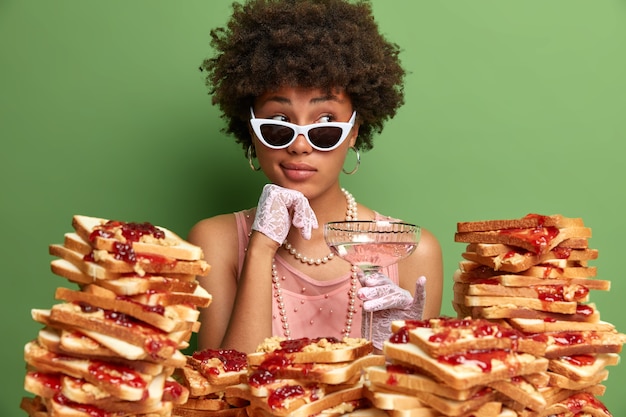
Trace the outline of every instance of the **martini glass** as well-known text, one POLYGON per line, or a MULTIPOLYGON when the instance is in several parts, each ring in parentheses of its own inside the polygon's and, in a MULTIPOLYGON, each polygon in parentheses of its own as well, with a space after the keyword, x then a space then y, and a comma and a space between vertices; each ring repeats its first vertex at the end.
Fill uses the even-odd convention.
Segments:
MULTIPOLYGON (((421 227, 409 223, 386 221, 355 221, 342 221, 326 223, 324 227, 324 235, 326 243, 336 255, 356 266, 366 275, 378 272, 383 268, 391 265, 410 255, 415 249, 420 241, 421 227)), ((369 328, 369 335, 361 335, 371 341, 372 335, 372 312, 367 316, 363 310, 363 319, 369 328)))

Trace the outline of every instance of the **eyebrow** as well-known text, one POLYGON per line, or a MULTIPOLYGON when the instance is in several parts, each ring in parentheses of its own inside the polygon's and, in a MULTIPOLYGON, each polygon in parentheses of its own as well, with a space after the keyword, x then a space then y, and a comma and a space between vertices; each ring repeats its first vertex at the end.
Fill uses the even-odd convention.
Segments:
MULTIPOLYGON (((332 101, 339 103, 344 102, 341 100, 337 97, 338 96, 331 94, 321 96, 312 98, 310 101, 311 104, 317 104, 332 101)), ((265 102, 269 102, 274 101, 283 104, 290 104, 292 103, 290 99, 286 97, 275 95, 277 96, 272 96, 268 98, 265 102)))

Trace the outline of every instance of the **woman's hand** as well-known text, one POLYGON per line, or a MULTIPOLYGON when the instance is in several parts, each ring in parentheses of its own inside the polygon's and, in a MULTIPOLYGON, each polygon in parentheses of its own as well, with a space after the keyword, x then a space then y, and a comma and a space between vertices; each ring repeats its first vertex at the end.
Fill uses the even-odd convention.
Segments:
POLYGON ((381 273, 374 273, 360 276, 361 287, 357 293, 359 299, 363 301, 363 311, 372 312, 370 325, 370 314, 364 314, 362 324, 362 335, 367 335, 371 331, 371 340, 375 349, 382 350, 383 342, 391 336, 391 322, 395 320, 420 320, 422 317, 426 296, 425 286, 426 278, 422 276, 416 281, 415 296, 411 296, 410 292, 393 283, 387 276, 381 273))
POLYGON ((257 230, 276 242, 280 245, 284 242, 292 225, 300 229, 302 236, 306 239, 311 239, 311 230, 318 227, 318 223, 315 214, 311 208, 307 199, 301 192, 285 188, 272 184, 267 184, 264 187, 257 206, 256 215, 252 227, 253 230, 257 230))

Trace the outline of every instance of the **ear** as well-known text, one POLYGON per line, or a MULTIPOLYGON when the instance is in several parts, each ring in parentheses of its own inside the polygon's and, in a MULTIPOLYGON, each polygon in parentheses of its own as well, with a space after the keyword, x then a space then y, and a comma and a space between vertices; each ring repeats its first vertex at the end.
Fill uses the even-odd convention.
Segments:
POLYGON ((359 128, 360 124, 355 123, 350 133, 349 140, 350 147, 353 147, 355 144, 358 137, 359 128))

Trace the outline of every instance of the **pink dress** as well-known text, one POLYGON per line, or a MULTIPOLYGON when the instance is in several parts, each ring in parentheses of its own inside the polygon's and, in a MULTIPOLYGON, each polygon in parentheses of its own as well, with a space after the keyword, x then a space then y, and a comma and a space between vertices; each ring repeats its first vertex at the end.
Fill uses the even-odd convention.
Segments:
MULTIPOLYGON (((344 336, 343 332, 346 326, 349 298, 350 280, 350 272, 331 281, 319 281, 295 269, 283 260, 279 255, 275 259, 276 268, 280 278, 283 300, 288 324, 291 331, 290 338, 313 337, 335 337, 340 339, 344 336)), ((236 218, 238 232, 239 250, 238 276, 241 271, 255 212, 254 208, 234 213, 236 218)), ((355 312, 352 319, 350 337, 361 337, 361 327, 362 317, 361 302, 356 298, 355 303, 355 312)), ((283 324, 279 312, 278 304, 274 298, 272 305, 272 315, 273 321, 272 332, 274 336, 284 336, 283 324)), ((382 270, 395 284, 399 282, 397 263, 382 270)), ((398 220, 376 213, 376 220, 398 220)))

